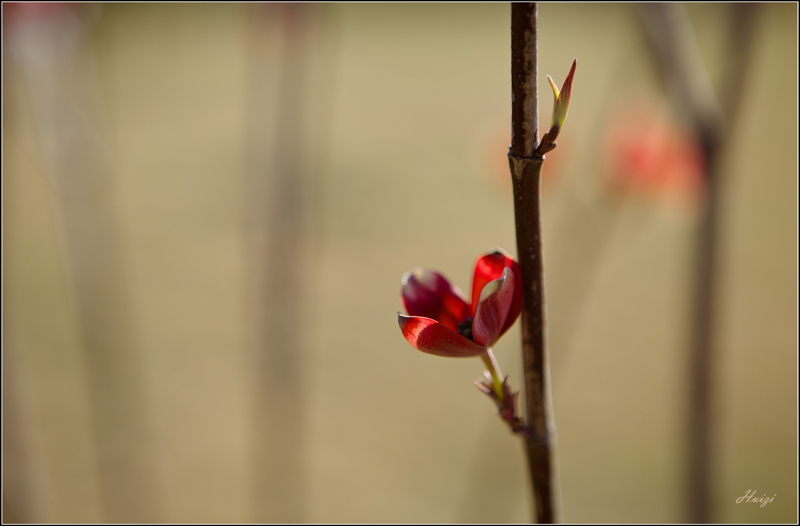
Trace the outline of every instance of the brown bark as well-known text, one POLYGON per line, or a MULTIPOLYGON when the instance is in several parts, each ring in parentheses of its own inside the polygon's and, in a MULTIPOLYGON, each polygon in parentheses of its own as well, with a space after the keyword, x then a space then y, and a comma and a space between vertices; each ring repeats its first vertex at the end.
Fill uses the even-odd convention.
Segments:
POLYGON ((524 293, 521 316, 527 419, 531 434, 524 438, 533 488, 537 523, 552 523, 561 521, 559 480, 555 451, 555 428, 553 418, 547 338, 544 266, 542 247, 541 196, 541 169, 544 159, 533 157, 538 145, 537 42, 538 4, 516 4, 512 5, 512 143, 509 153, 514 199, 518 257, 521 268, 524 293))

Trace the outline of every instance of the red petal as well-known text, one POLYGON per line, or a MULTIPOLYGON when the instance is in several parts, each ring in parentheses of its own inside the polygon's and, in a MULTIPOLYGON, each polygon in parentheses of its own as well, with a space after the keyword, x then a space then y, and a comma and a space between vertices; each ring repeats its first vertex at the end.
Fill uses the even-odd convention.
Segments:
POLYGON ((473 326, 473 331, 475 342, 486 347, 491 347, 498 339, 505 324, 513 299, 515 287, 515 278, 512 269, 505 268, 502 278, 493 281, 485 286, 478 303, 473 326))
POLYGON ((513 271, 515 284, 514 294, 506 320, 498 336, 502 336, 516 320, 521 310, 522 298, 522 278, 520 266, 509 254, 498 248, 494 252, 480 257, 476 262, 473 280, 472 299, 472 311, 474 315, 481 292, 488 282, 501 278, 505 268, 509 268, 513 271))
POLYGON ((398 312, 398 322, 405 338, 417 349, 423 352, 444 357, 468 357, 477 356, 485 352, 485 348, 463 336, 451 330, 434 320, 424 317, 404 316, 398 312))
POLYGON ((471 312, 462 292, 439 273, 423 269, 415 269, 403 275, 401 295, 408 315, 430 318, 439 322, 449 329, 455 330, 458 324, 471 316, 471 312))

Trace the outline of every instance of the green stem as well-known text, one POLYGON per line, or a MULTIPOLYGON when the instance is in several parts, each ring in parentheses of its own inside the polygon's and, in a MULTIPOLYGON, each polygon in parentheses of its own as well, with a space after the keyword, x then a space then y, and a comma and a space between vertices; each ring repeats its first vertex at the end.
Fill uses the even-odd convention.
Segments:
POLYGON ((504 378, 491 349, 488 349, 481 357, 493 379, 493 389, 499 400, 503 403, 505 403, 504 391, 503 388, 503 380, 504 378))

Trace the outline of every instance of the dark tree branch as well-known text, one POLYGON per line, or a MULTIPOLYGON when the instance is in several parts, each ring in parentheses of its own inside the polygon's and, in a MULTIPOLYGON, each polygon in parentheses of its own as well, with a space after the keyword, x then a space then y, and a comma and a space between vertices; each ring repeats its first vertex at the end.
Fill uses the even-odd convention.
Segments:
POLYGON ((512 44, 512 142, 509 155, 514 197, 518 256, 522 273, 524 295, 521 315, 527 418, 530 434, 524 438, 533 488, 537 521, 541 523, 560 522, 560 496, 555 449, 555 428, 553 420, 546 323, 545 287, 542 248, 541 200, 540 187, 543 158, 533 157, 538 145, 537 40, 538 6, 534 3, 513 3, 512 8, 511 38, 512 44))

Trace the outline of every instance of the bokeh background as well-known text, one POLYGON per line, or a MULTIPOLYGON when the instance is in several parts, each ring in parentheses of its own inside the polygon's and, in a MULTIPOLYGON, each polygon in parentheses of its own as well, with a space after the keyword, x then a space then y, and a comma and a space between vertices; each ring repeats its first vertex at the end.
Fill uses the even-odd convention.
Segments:
MULTIPOLYGON (((510 7, 506 4, 319 5, 109 4, 25 9, 3 3, 3 522, 527 522, 532 515, 523 450, 473 384, 481 372, 481 361, 434 358, 411 349, 398 330, 400 276, 417 265, 436 269, 468 291, 475 257, 498 246, 517 252, 506 153, 510 138, 510 7)), ((684 116, 661 84, 636 5, 541 4, 539 17, 540 125, 549 121, 552 98, 545 74, 562 82, 574 57, 579 60, 567 126, 543 170, 544 233, 550 344, 564 511, 567 522, 682 522, 685 498, 685 425, 692 254, 697 216, 696 159, 684 116), (631 183, 643 161, 646 185, 631 183)), ((739 111, 729 127, 723 164, 713 406, 713 520, 720 522, 797 522, 797 5, 792 3, 760 6, 739 111), (750 489, 775 499, 765 507, 735 501, 750 489)), ((718 90, 732 58, 727 44, 733 9, 726 3, 686 6, 712 85, 718 90)), ((520 331, 517 324, 494 349, 503 370, 521 388, 520 331)))

